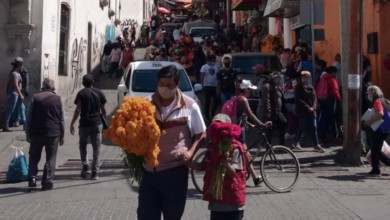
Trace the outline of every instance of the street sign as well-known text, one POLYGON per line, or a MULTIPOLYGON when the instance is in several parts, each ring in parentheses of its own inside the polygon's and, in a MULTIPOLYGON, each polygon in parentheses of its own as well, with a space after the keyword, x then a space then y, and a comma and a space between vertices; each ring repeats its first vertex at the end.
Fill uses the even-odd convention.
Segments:
POLYGON ((300 19, 299 19, 302 24, 311 25, 312 21, 311 14, 312 9, 311 8, 311 3, 313 2, 314 25, 323 25, 324 23, 324 1, 322 0, 301 0, 300 5, 300 19))

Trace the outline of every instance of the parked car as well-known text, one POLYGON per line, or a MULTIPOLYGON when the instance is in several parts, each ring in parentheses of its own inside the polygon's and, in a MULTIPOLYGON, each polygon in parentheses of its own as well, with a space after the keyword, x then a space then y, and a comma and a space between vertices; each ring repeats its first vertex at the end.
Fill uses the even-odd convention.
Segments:
POLYGON ((129 65, 124 72, 124 74, 117 88, 118 94, 118 106, 120 107, 124 97, 146 97, 154 93, 157 89, 158 83, 157 74, 160 69, 166 66, 173 65, 179 70, 180 76, 179 87, 182 92, 195 100, 199 103, 199 101, 195 93, 202 90, 202 84, 196 84, 192 86, 191 82, 184 68, 180 64, 175 62, 159 61, 136 61, 129 64, 129 65))
MULTIPOLYGON (((277 55, 275 54, 270 54, 253 52, 239 53, 225 54, 222 59, 222 61, 225 57, 229 57, 231 59, 232 67, 238 74, 241 77, 245 79, 251 80, 252 84, 257 85, 258 81, 260 77, 253 72, 252 68, 257 64, 262 64, 264 67, 264 74, 268 75, 269 74, 275 71, 281 72, 283 68, 277 55)), ((258 92, 253 92, 248 99, 252 110, 256 110, 259 98, 258 92)))
POLYGON ((195 43, 199 43, 203 41, 205 39, 210 37, 215 33, 215 29, 211 27, 192 27, 190 30, 190 35, 192 36, 195 43))

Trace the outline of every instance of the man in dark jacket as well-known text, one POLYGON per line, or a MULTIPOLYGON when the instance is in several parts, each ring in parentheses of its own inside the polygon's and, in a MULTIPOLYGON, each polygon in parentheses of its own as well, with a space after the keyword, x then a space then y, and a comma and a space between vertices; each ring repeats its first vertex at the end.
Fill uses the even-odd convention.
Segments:
POLYGON ((302 71, 300 79, 298 84, 295 89, 295 111, 299 119, 299 126, 296 135, 294 144, 292 146, 292 150, 302 150, 299 143, 299 138, 305 128, 309 125, 312 132, 312 137, 315 150, 321 152, 325 152, 323 148, 319 145, 317 129, 317 120, 316 116, 317 102, 317 97, 314 89, 311 83, 311 73, 308 71, 302 71))
POLYGON ((87 150, 88 138, 93 146, 93 155, 91 179, 96 181, 98 178, 98 173, 100 162, 100 148, 102 139, 102 135, 101 133, 103 128, 101 115, 106 116, 105 104, 107 101, 105 95, 98 89, 93 86, 94 80, 91 74, 87 74, 83 76, 82 83, 85 88, 79 91, 74 102, 77 106, 73 116, 70 128, 70 132, 73 136, 75 132, 74 125, 80 115, 79 138, 79 147, 82 166, 81 177, 85 178, 89 172, 89 162, 87 158, 87 150))
POLYGON ((262 95, 261 99, 264 112, 263 119, 262 121, 272 121, 272 125, 277 125, 271 129, 267 136, 268 140, 271 141, 273 130, 277 127, 279 131, 279 145, 285 145, 285 140, 284 138, 286 130, 287 120, 284 113, 284 98, 281 85, 281 75, 277 72, 273 72, 270 76, 270 80, 263 85, 262 91, 262 95))
POLYGON ((64 114, 60 96, 56 95, 54 92, 55 87, 53 80, 47 78, 43 80, 42 91, 34 95, 31 102, 28 114, 26 126, 26 136, 27 140, 30 144, 29 157, 29 187, 36 187, 37 176, 38 172, 38 164, 40 160, 43 147, 45 147, 46 157, 46 162, 44 168, 42 179, 42 190, 49 190, 53 188, 53 182, 55 170, 58 145, 63 145, 64 141, 64 114))

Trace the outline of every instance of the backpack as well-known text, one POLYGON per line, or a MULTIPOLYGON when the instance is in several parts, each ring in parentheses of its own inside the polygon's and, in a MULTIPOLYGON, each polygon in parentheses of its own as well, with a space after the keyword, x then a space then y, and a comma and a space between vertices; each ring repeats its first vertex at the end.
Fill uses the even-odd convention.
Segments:
POLYGON ((390 100, 383 98, 379 99, 382 105, 384 110, 384 114, 382 118, 383 120, 383 121, 379 128, 381 132, 386 133, 390 133, 390 100))
POLYGON ((236 96, 232 98, 225 102, 226 103, 222 106, 221 113, 228 115, 230 118, 232 123, 235 124, 237 123, 237 102, 243 97, 241 96, 236 96))
POLYGON ((319 99, 324 100, 328 98, 329 97, 328 84, 327 80, 326 80, 322 77, 321 77, 316 88, 316 94, 318 98, 319 99))

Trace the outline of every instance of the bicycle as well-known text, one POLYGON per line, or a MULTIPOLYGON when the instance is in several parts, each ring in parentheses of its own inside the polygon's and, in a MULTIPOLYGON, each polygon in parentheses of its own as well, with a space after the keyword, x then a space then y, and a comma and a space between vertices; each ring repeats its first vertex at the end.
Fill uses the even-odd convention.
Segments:
MULTIPOLYGON (((255 142, 248 147, 248 150, 254 150, 257 145, 257 149, 252 156, 252 158, 246 165, 246 170, 254 163, 257 157, 261 156, 260 165, 260 172, 266 186, 274 192, 282 193, 291 191, 295 186, 298 180, 300 172, 300 165, 298 160, 294 153, 287 147, 279 145, 271 146, 266 136, 266 130, 255 127, 256 131, 261 136, 255 142), (289 176, 292 179, 283 184, 284 180, 288 180, 289 176), (265 151, 261 150, 265 147, 265 151)), ((196 189, 201 193, 203 193, 203 180, 204 172, 199 170, 191 169, 191 178, 196 189)), ((201 163, 204 159, 206 151, 202 151, 195 157, 194 162, 197 163, 201 163)), ((247 172, 247 180, 250 177, 249 172, 247 172)))

